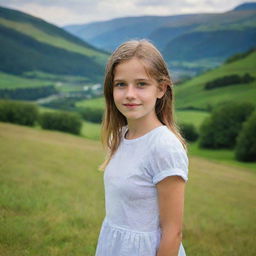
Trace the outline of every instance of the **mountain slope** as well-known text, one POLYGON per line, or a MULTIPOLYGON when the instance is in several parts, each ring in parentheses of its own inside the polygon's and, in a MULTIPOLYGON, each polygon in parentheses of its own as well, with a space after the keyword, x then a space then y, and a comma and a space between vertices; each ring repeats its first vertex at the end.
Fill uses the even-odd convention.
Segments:
POLYGON ((1 42, 0 55, 1 57, 0 70, 9 73, 22 75, 24 72, 33 71, 41 71, 47 73, 80 76, 86 77, 92 81, 97 81, 101 80, 104 72, 104 67, 108 54, 99 50, 78 38, 57 27, 42 20, 18 11, 0 7, 0 18, 1 42))
POLYGON ((0 24, 9 28, 16 30, 34 38, 39 41, 45 43, 61 48, 83 54, 87 56, 93 57, 101 63, 107 59, 108 53, 102 51, 87 43, 79 38, 74 36, 62 29, 40 19, 19 11, 14 10, 0 7, 0 24))
POLYGON ((33 70, 39 70, 48 73, 74 75, 81 75, 89 77, 92 79, 97 79, 98 74, 102 73, 103 71, 102 67, 94 62, 88 57, 59 48, 53 47, 47 44, 40 43, 32 38, 16 31, 7 28, 3 26, 0 26, 0 35, 1 45, 0 56, 1 60, 0 65, 0 70, 9 73, 22 75, 25 72, 33 70))
POLYGON ((96 46, 112 51, 118 45, 129 38, 141 38, 145 37, 151 39, 161 50, 174 38, 182 34, 196 30, 205 31, 216 30, 239 29, 256 27, 256 17, 255 19, 256 10, 252 9, 244 11, 237 9, 236 11, 232 10, 228 12, 218 14, 214 13, 177 15, 171 16, 152 16, 128 17, 120 18, 102 22, 97 22, 81 25, 74 25, 66 26, 63 28, 86 41, 87 41, 96 46))
MULTIPOLYGON (((256 41, 256 11, 250 11, 232 11, 221 14, 212 15, 203 23, 196 25, 192 22, 186 22, 183 26, 190 26, 192 29, 176 37, 169 41, 163 51, 165 57, 169 60, 184 60, 188 61, 206 58, 213 58, 217 59, 221 62, 230 56, 236 53, 246 51, 254 46, 256 41)), ((173 30, 173 25, 169 28, 173 30)))
POLYGON ((152 16, 130 17, 118 18, 107 21, 101 22, 95 22, 87 24, 81 25, 74 25, 64 26, 63 28, 71 33, 96 46, 110 51, 114 50, 120 43, 128 39, 135 38, 140 38, 149 37, 154 30, 165 25, 165 24, 182 22, 183 19, 192 18, 198 15, 190 14, 185 15, 163 16, 152 16))
POLYGON ((248 3, 244 3, 240 5, 233 9, 236 10, 255 10, 256 8, 256 3, 254 2, 246 2, 248 3))
POLYGON ((165 17, 157 16, 127 17, 107 21, 74 26, 66 26, 65 29, 96 46, 111 51, 115 49, 120 43, 129 39, 148 38, 160 49, 168 63, 170 68, 175 69, 189 69, 197 72, 218 66, 228 57, 240 52, 246 51, 255 46, 256 38, 256 11, 255 4, 251 4, 250 8, 246 8, 241 5, 230 11, 222 13, 212 13, 164 16, 165 17))
POLYGON ((227 30, 205 31, 195 31, 190 33, 186 33, 170 41, 163 51, 165 58, 169 60, 181 60, 192 61, 204 58, 207 59, 211 58, 219 60, 220 62, 228 57, 240 52, 243 52, 255 46, 256 38, 256 28, 249 28, 242 30, 227 30))

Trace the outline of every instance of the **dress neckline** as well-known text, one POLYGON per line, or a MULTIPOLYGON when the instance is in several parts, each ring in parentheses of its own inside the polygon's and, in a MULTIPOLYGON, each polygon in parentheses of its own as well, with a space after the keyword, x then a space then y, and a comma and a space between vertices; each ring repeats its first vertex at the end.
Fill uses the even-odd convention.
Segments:
POLYGON ((133 139, 126 139, 125 136, 128 130, 128 126, 125 126, 124 132, 123 135, 123 141, 125 144, 129 144, 137 142, 147 138, 149 136, 155 133, 164 128, 166 128, 166 125, 161 125, 159 126, 155 128, 154 128, 148 132, 141 136, 133 139))

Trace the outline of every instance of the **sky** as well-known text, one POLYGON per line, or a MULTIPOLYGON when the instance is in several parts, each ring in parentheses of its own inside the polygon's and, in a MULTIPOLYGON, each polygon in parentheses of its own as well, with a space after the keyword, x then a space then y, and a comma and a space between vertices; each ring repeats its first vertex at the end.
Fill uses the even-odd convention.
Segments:
POLYGON ((195 13, 218 13, 228 11, 240 4, 246 2, 256 2, 256 0, 249 1, 243 0, 0 0, 0 6, 6 7, 22 11, 45 20, 58 26, 61 26, 73 24, 83 24, 98 21, 104 21, 120 17, 150 15, 161 15, 161 16, 182 14, 195 13))

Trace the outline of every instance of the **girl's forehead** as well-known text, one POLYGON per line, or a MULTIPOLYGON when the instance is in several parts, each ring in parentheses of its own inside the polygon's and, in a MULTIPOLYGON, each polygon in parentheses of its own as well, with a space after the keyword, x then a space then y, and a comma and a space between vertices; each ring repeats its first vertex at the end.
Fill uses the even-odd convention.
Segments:
POLYGON ((150 69, 146 62, 135 57, 131 58, 131 59, 123 61, 115 66, 114 70, 113 71, 114 77, 123 76, 137 76, 135 75, 143 76, 148 79, 151 79, 152 77, 150 73, 150 69))

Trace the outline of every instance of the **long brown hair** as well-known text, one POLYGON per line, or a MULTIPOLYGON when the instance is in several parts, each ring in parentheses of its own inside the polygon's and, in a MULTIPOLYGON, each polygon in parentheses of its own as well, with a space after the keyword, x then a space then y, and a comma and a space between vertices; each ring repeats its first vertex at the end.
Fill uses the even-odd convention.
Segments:
POLYGON ((187 143, 180 133, 180 129, 175 121, 174 114, 174 104, 173 83, 169 74, 167 66, 161 54, 153 44, 147 40, 143 39, 141 40, 130 40, 120 45, 111 55, 106 66, 104 84, 105 110, 103 115, 103 119, 101 127, 101 141, 104 148, 107 152, 104 162, 99 167, 99 171, 104 171, 108 163, 120 144, 122 127, 128 124, 125 116, 121 114, 115 105, 113 95, 113 82, 115 69, 117 65, 134 57, 138 58, 144 64, 149 75, 155 79, 159 83, 167 83, 167 89, 163 97, 156 100, 155 111, 160 122, 168 127, 178 138, 181 142, 185 150, 187 151, 187 143))

